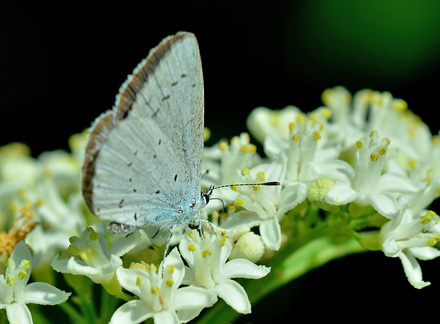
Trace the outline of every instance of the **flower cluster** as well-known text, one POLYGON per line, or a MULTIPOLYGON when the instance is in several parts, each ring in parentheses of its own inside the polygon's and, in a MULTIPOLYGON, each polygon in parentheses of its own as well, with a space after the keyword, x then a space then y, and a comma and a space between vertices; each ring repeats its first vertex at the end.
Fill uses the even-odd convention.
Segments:
MULTIPOLYGON (((127 235, 116 235, 107 231, 105 225, 89 213, 80 193, 80 178, 86 134, 74 135, 71 140, 72 155, 61 151, 45 153, 37 158, 31 158, 27 146, 15 143, 0 148, 0 231, 0 281, 0 309, 5 309, 10 322, 33 322, 26 303, 56 304, 64 302, 70 295, 46 283, 33 282, 26 286, 33 268, 31 280, 54 282, 58 273, 63 273, 66 281, 78 295, 72 302, 77 303, 80 310, 66 305, 63 309, 78 322, 98 320, 113 323, 139 323, 151 318, 157 323, 185 323, 199 316, 204 308, 226 307, 238 313, 251 313, 251 303, 285 282, 294 278, 280 256, 293 258, 300 249, 304 272, 312 267, 313 253, 307 258, 307 246, 315 248, 317 244, 337 242, 332 248, 341 250, 334 255, 348 254, 350 250, 342 251, 344 241, 357 246, 353 250, 380 250, 386 256, 400 259, 409 283, 418 289, 430 285, 423 278, 418 260, 429 260, 439 256, 440 233, 439 216, 428 207, 440 194, 440 141, 417 116, 409 110, 405 101, 393 98, 391 94, 367 90, 360 91, 353 96, 343 87, 323 91, 323 106, 307 114, 292 106, 277 111, 262 107, 255 109, 248 118, 248 128, 256 143, 251 143, 251 136, 245 133, 204 149, 204 156, 202 186, 207 189, 212 185, 231 185, 214 191, 209 204, 201 212, 205 229, 201 231, 187 228, 175 229, 169 254, 162 261, 167 235, 147 227, 127 235), (96 284, 104 288, 103 298, 113 298, 99 316, 83 291, 96 284), (252 282, 265 281, 264 287, 252 290, 252 282), (279 186, 264 186, 265 181, 278 181, 279 186), (227 306, 215 305, 219 299, 224 300, 227 306), (88 278, 79 283, 78 278, 88 278), (235 278, 256 279, 250 281, 235 278)), ((231 320, 219 316, 216 322, 227 322, 231 320)))

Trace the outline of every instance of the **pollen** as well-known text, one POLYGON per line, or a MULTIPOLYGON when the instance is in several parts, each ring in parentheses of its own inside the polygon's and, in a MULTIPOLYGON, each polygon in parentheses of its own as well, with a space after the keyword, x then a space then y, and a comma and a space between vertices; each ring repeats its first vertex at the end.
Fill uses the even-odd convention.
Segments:
POLYGON ((265 173, 261 171, 257 173, 256 177, 258 180, 259 181, 265 181, 265 173))
POLYGON ((398 111, 402 111, 407 109, 408 105, 406 101, 401 99, 397 99, 393 101, 392 107, 393 109, 398 111))
POLYGON ((299 141, 299 135, 298 134, 294 134, 291 138, 292 141, 296 143, 299 141))
POLYGON ((218 146, 221 151, 223 151, 227 150, 228 146, 226 143, 227 142, 220 142, 218 146))
POLYGON ((18 273, 18 278, 22 280, 27 276, 27 274, 26 270, 23 270, 18 273))
POLYGON ((289 125, 289 131, 292 132, 293 131, 295 127, 295 123, 294 122, 290 122, 289 125))
POLYGON ((211 252, 208 248, 204 250, 203 249, 202 256, 206 258, 206 257, 211 255, 211 252))
POLYGON ((152 286, 151 289, 151 293, 157 296, 159 296, 159 287, 157 286, 152 286))
POLYGON ((166 285, 169 287, 172 287, 174 283, 175 282, 171 279, 167 279, 166 281, 166 285))
POLYGON ((321 133, 320 132, 316 132, 313 138, 314 140, 318 140, 321 139, 321 133))
POLYGON ((242 206, 244 203, 244 201, 238 198, 236 199, 235 200, 235 204, 238 206, 242 206))
POLYGON ((8 285, 12 286, 14 284, 15 280, 13 275, 11 274, 9 274, 6 281, 8 285))
POLYGON ((193 243, 191 243, 188 245, 188 250, 191 252, 193 252, 197 249, 196 248, 193 243))
POLYGON ((243 168, 241 172, 242 176, 250 175, 250 170, 246 168, 243 168))
POLYGON ((379 160, 380 155, 378 153, 374 153, 374 152, 370 154, 370 160, 373 162, 375 162, 379 160))

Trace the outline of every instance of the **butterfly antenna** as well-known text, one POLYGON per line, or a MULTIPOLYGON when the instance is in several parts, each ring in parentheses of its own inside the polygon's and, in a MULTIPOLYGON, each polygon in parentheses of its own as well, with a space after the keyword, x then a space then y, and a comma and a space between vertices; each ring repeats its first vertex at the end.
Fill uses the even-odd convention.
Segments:
POLYGON ((210 188, 212 190, 217 189, 230 187, 247 186, 259 185, 266 186, 276 186, 280 185, 280 182, 274 181, 270 182, 256 183, 242 183, 232 184, 217 186, 210 188))

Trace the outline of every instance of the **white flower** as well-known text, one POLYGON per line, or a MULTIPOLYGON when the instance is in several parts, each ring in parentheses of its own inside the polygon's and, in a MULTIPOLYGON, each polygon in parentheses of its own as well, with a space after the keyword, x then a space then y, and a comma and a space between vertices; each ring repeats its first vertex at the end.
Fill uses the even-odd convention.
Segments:
POLYGON ((35 282, 27 285, 32 268, 32 257, 29 250, 24 241, 19 241, 7 262, 7 266, 5 275, 0 275, 0 309, 6 309, 7 316, 10 323, 19 323, 21 324, 32 323, 32 319, 31 314, 26 304, 32 303, 43 305, 53 305, 65 302, 71 294, 60 290, 47 283, 41 282, 35 282))
POLYGON ((121 285, 126 289, 140 298, 133 300, 126 303, 116 310, 111 319, 110 323, 122 323, 127 324, 143 322, 149 318, 153 318, 156 324, 161 324, 185 323, 198 316, 203 308, 212 306, 217 300, 216 295, 204 289, 196 287, 185 287, 179 288, 185 273, 184 265, 176 248, 174 248, 164 261, 164 266, 158 266, 164 271, 157 272, 157 268, 152 264, 146 270, 137 268, 130 269, 118 268, 117 273, 117 277, 121 285))
POLYGON ((296 107, 292 106, 288 106, 280 110, 275 110, 263 107, 256 108, 252 111, 247 120, 247 126, 251 133, 260 143, 264 143, 266 137, 274 132, 279 133, 281 137, 287 139, 289 136, 289 124, 296 119, 298 115, 303 113, 296 107))
POLYGON ((107 239, 95 232, 91 227, 87 227, 83 232, 81 237, 71 237, 68 251, 72 256, 68 259, 58 259, 58 255, 54 257, 51 264, 55 271, 87 276, 96 283, 102 284, 105 289, 110 293, 116 295, 120 294, 121 288, 116 279, 116 271, 118 267, 122 266, 121 256, 135 248, 140 239, 140 235, 138 231, 114 240, 110 248, 107 239))
POLYGON ((397 218, 391 220, 382 227, 380 234, 383 239, 382 247, 386 256, 393 257, 397 257, 401 260, 404 270, 409 282, 416 288, 423 288, 431 283, 422 280, 422 274, 420 266, 417 259, 424 260, 430 260, 440 256, 440 252, 435 246, 440 240, 440 229, 438 225, 439 216, 430 210, 420 217, 413 217, 412 211, 408 209, 400 214, 397 218))
POLYGON ((330 115, 330 110, 324 108, 320 108, 307 115, 302 113, 297 114, 295 119, 288 124, 288 137, 285 139, 281 132, 272 132, 266 138, 264 144, 264 150, 267 156, 277 163, 279 168, 285 168, 284 179, 277 179, 285 185, 292 183, 299 182, 306 184, 315 180, 317 176, 313 165, 316 163, 320 164, 328 160, 337 158, 339 152, 338 148, 327 144, 327 139, 322 135, 330 115))
MULTIPOLYGON (((265 244, 272 250, 278 250, 281 245, 281 228, 279 223, 287 212, 292 209, 300 203, 306 198, 307 190, 305 185, 297 182, 284 187, 280 186, 268 187, 259 185, 253 186, 241 186, 233 188, 239 192, 238 196, 235 200, 236 205, 245 209, 229 216, 220 226, 226 230, 243 227, 251 228, 255 226, 259 226, 260 234, 265 244)), ((255 178, 252 178, 248 169, 243 169, 242 173, 247 183, 259 183, 265 181, 265 172, 258 172, 255 178)), ((259 166, 259 168, 266 168, 267 173, 274 179, 282 178, 282 169, 269 166, 259 166)))
POLYGON ((185 272, 185 277, 183 283, 204 288, 213 293, 221 298, 236 311, 243 314, 250 313, 251 307, 247 294, 243 287, 231 279, 239 277, 239 278, 258 279, 268 274, 271 269, 264 266, 258 266, 246 259, 236 259, 226 262, 231 252, 231 246, 226 239, 226 232, 224 231, 217 235, 210 235, 206 231, 203 240, 195 229, 188 232, 181 241, 179 247, 182 255, 187 262, 188 266, 185 272))
POLYGON ((363 206, 371 204, 379 213, 388 218, 396 217, 399 214, 401 206, 399 206, 397 199, 400 193, 409 193, 416 189, 409 180, 405 179, 402 175, 389 173, 382 174, 388 146, 390 142, 386 138, 379 141, 379 136, 377 132, 373 130, 368 138, 362 141, 360 140, 356 142, 357 149, 354 168, 346 162, 341 160, 331 161, 320 167, 319 172, 326 177, 336 182, 334 186, 329 190, 326 196, 326 202, 332 205, 344 205, 351 202, 355 202, 363 206))
MULTIPOLYGON (((250 143, 250 139, 248 133, 243 133, 239 136, 232 137, 229 145, 225 140, 221 142, 215 147, 209 148, 205 148, 204 153, 203 169, 209 171, 202 178, 202 185, 207 188, 211 185, 226 185, 236 182, 241 179, 240 172, 243 168, 250 168, 255 165, 261 159, 256 152, 256 146, 250 143)), ((228 189, 219 189, 215 191, 215 197, 220 199, 227 204, 235 198, 236 194, 232 191, 228 189)), ((207 209, 210 210, 213 208, 213 204, 209 204, 207 209)))

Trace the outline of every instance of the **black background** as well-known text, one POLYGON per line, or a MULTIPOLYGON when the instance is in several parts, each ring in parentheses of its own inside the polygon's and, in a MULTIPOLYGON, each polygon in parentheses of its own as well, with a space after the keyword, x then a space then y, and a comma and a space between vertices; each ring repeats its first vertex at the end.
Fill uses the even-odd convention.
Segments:
MULTIPOLYGON (((409 108, 424 118, 435 134, 439 129, 437 80, 440 72, 438 59, 440 30, 429 26, 430 35, 411 33, 421 27, 406 16, 400 17, 400 9, 408 16, 408 8, 391 7, 395 19, 414 24, 404 31, 397 28, 394 35, 407 38, 399 42, 383 28, 384 21, 392 24, 390 7, 383 7, 382 16, 366 17, 371 24, 361 31, 366 35, 385 35, 382 44, 387 47, 371 50, 367 43, 348 41, 323 27, 346 22, 343 4, 349 3, 341 0, 341 9, 333 12, 319 12, 319 1, 212 1, 127 1, 112 5, 71 4, 43 5, 36 2, 2 1, 0 7, 0 146, 16 140, 27 143, 35 157, 44 150, 67 149, 68 136, 86 129, 100 113, 112 107, 118 88, 132 70, 162 38, 181 30, 194 32, 198 39, 203 63, 205 86, 205 123, 212 131, 211 145, 223 137, 229 138, 246 130, 246 117, 253 108, 263 106, 279 109, 293 104, 307 112, 321 105, 320 96, 325 88, 343 84, 352 92, 365 88, 391 92, 394 96, 407 100, 409 108), (423 40, 422 36, 430 36, 431 47, 416 56, 405 56, 412 47, 411 40, 423 40)), ((242 318, 241 322, 261 323, 270 320, 328 319, 353 320, 364 317, 398 320, 413 311, 419 316, 435 308, 437 292, 440 288, 439 261, 421 262, 425 280, 433 282, 431 286, 419 291, 408 284, 399 260, 387 258, 378 252, 348 257, 329 264, 290 284, 253 307, 253 314, 242 318)), ((350 20, 344 30, 362 28, 354 20, 350 20)), ((431 7, 437 17, 438 5, 431 7)), ((361 6, 350 10, 368 10, 361 6)), ((421 1, 426 7, 430 3, 421 1)))

